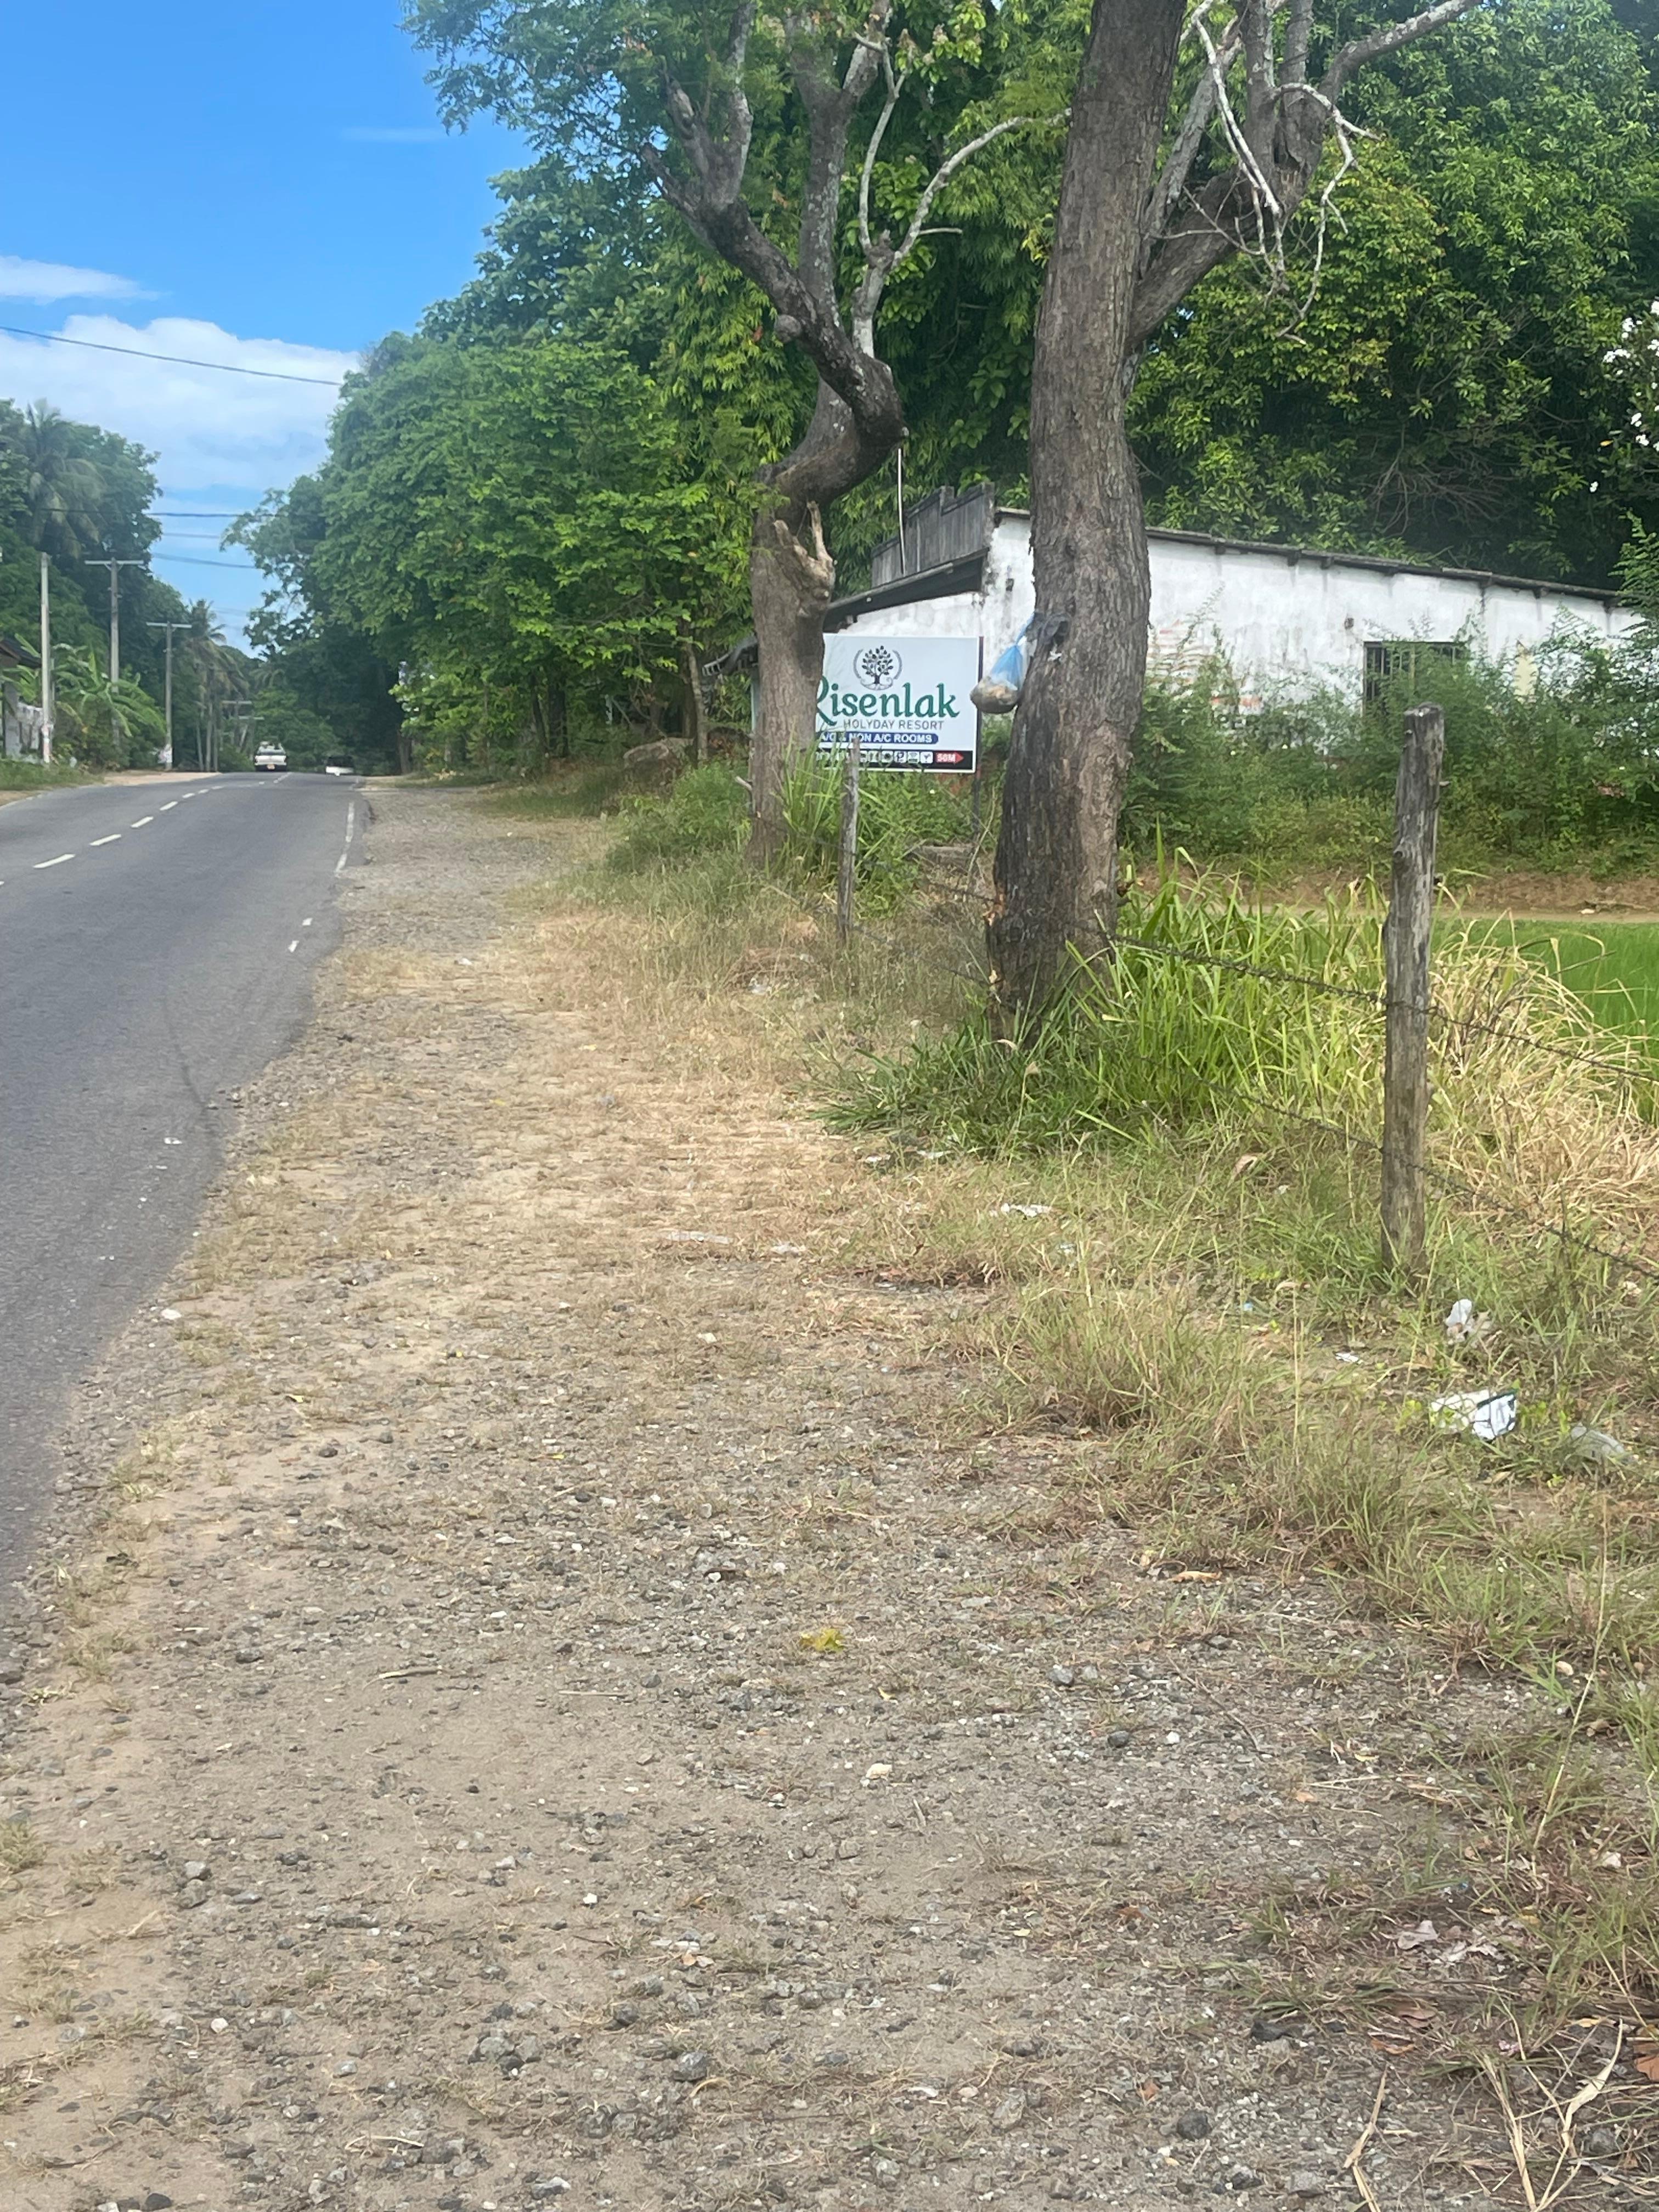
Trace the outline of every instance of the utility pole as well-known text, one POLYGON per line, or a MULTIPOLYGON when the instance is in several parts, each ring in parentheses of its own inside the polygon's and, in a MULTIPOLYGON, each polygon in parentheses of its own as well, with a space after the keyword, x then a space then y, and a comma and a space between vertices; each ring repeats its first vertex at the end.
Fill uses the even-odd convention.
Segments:
POLYGON ((44 550, 40 555, 40 703, 42 710, 41 751, 43 765, 51 765, 52 757, 53 686, 50 611, 50 560, 44 550))
POLYGON ((118 683, 120 675, 118 571, 123 566, 146 567, 148 562, 142 559, 94 558, 86 556, 86 565, 104 566, 110 571, 110 623, 109 677, 112 686, 118 683))
POLYGON ((161 629, 165 633, 164 715, 166 732, 166 768, 173 768, 173 635, 176 631, 190 631, 194 626, 189 622, 151 622, 146 627, 161 629))

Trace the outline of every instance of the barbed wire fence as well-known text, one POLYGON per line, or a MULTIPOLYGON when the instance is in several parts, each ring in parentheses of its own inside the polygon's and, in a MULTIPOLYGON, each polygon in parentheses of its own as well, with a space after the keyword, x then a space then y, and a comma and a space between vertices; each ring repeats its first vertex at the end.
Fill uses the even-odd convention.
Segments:
MULTIPOLYGON (((1426 1243, 1425 1199, 1430 1187, 1474 1211, 1498 1214, 1528 1232, 1642 1280, 1659 1283, 1659 1265, 1629 1246, 1611 1244, 1435 1164, 1428 1158, 1429 1036, 1433 1030, 1481 1038, 1622 1081, 1635 1093, 1659 1087, 1659 1066, 1539 1036, 1526 1028, 1448 1006, 1435 998, 1431 985, 1435 848, 1443 715, 1437 706, 1408 715, 1396 808, 1396 831, 1384 941, 1385 980, 1374 990, 1318 974, 1116 931, 1102 960, 1116 963, 1127 952, 1332 998, 1361 1007, 1385 1028, 1385 1066, 1381 1135, 1218 1079, 1184 1060, 1180 1079, 1235 1111, 1241 1108, 1318 1133, 1376 1162, 1386 1261, 1407 1279, 1422 1271, 1426 1243)), ((915 961, 918 943, 894 938, 857 918, 854 892, 858 811, 856 759, 850 759, 833 920, 842 945, 860 938, 897 960, 915 961)), ((927 881, 927 892, 983 911, 983 890, 933 878, 927 881)), ((1170 1069, 1118 1032, 1114 1049, 1167 1081, 1170 1069)), ((820 921, 832 918, 825 908, 769 878, 771 889, 820 921)), ((979 990, 988 981, 985 966, 941 961, 945 971, 979 990)))

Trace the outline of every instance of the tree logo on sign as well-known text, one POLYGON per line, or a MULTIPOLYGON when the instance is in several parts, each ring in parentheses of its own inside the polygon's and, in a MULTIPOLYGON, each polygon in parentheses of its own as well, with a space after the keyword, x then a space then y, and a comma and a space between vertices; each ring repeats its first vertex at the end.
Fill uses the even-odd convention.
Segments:
POLYGON ((903 665, 900 655, 891 647, 884 644, 873 644, 855 654, 853 664, 855 675, 863 684, 876 689, 896 682, 902 675, 903 665))

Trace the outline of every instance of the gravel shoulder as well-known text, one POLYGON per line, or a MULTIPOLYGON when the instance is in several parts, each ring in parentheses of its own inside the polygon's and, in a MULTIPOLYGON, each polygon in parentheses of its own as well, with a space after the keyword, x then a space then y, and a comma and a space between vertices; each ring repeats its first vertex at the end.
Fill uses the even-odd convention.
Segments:
POLYGON ((1492 1972, 1443 1941, 1404 1948, 1387 1908, 1330 1980, 1324 1930, 1345 1894, 1455 1923, 1461 1837, 1443 1800, 1447 1758, 1516 1714, 1513 1687, 1458 1679, 1343 1610, 1323 1584, 1159 1578, 1133 1534, 1081 1514, 1066 1477, 1079 1443, 986 1429, 958 1346, 983 1293, 886 1281, 851 1258, 880 1182, 754 1061, 715 1085, 655 1006, 641 1013, 617 981, 616 923, 532 889, 592 846, 591 830, 508 824, 459 793, 384 791, 308 1035, 237 1104, 240 1131, 188 1267, 81 1393, 54 1544, 19 1602, 0 1697, 0 2201, 21 2212, 168 2204, 454 2212, 580 2208, 1157 2206, 1219 2193, 1263 2206, 1363 2201, 1346 2161, 1376 2113, 1360 2166, 1382 2206, 1474 2203, 1514 2176, 1468 2077, 1423 2067, 1435 2023, 1492 1972))

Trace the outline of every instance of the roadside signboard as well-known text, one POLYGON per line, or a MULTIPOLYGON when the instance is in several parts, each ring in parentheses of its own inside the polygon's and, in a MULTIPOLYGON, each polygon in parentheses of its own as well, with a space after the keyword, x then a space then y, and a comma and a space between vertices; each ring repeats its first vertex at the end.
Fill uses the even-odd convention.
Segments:
POLYGON ((970 775, 975 771, 979 716, 969 694, 979 679, 981 648, 978 638, 879 638, 831 634, 824 639, 824 663, 817 706, 817 750, 822 756, 839 757, 858 735, 863 767, 970 775))

